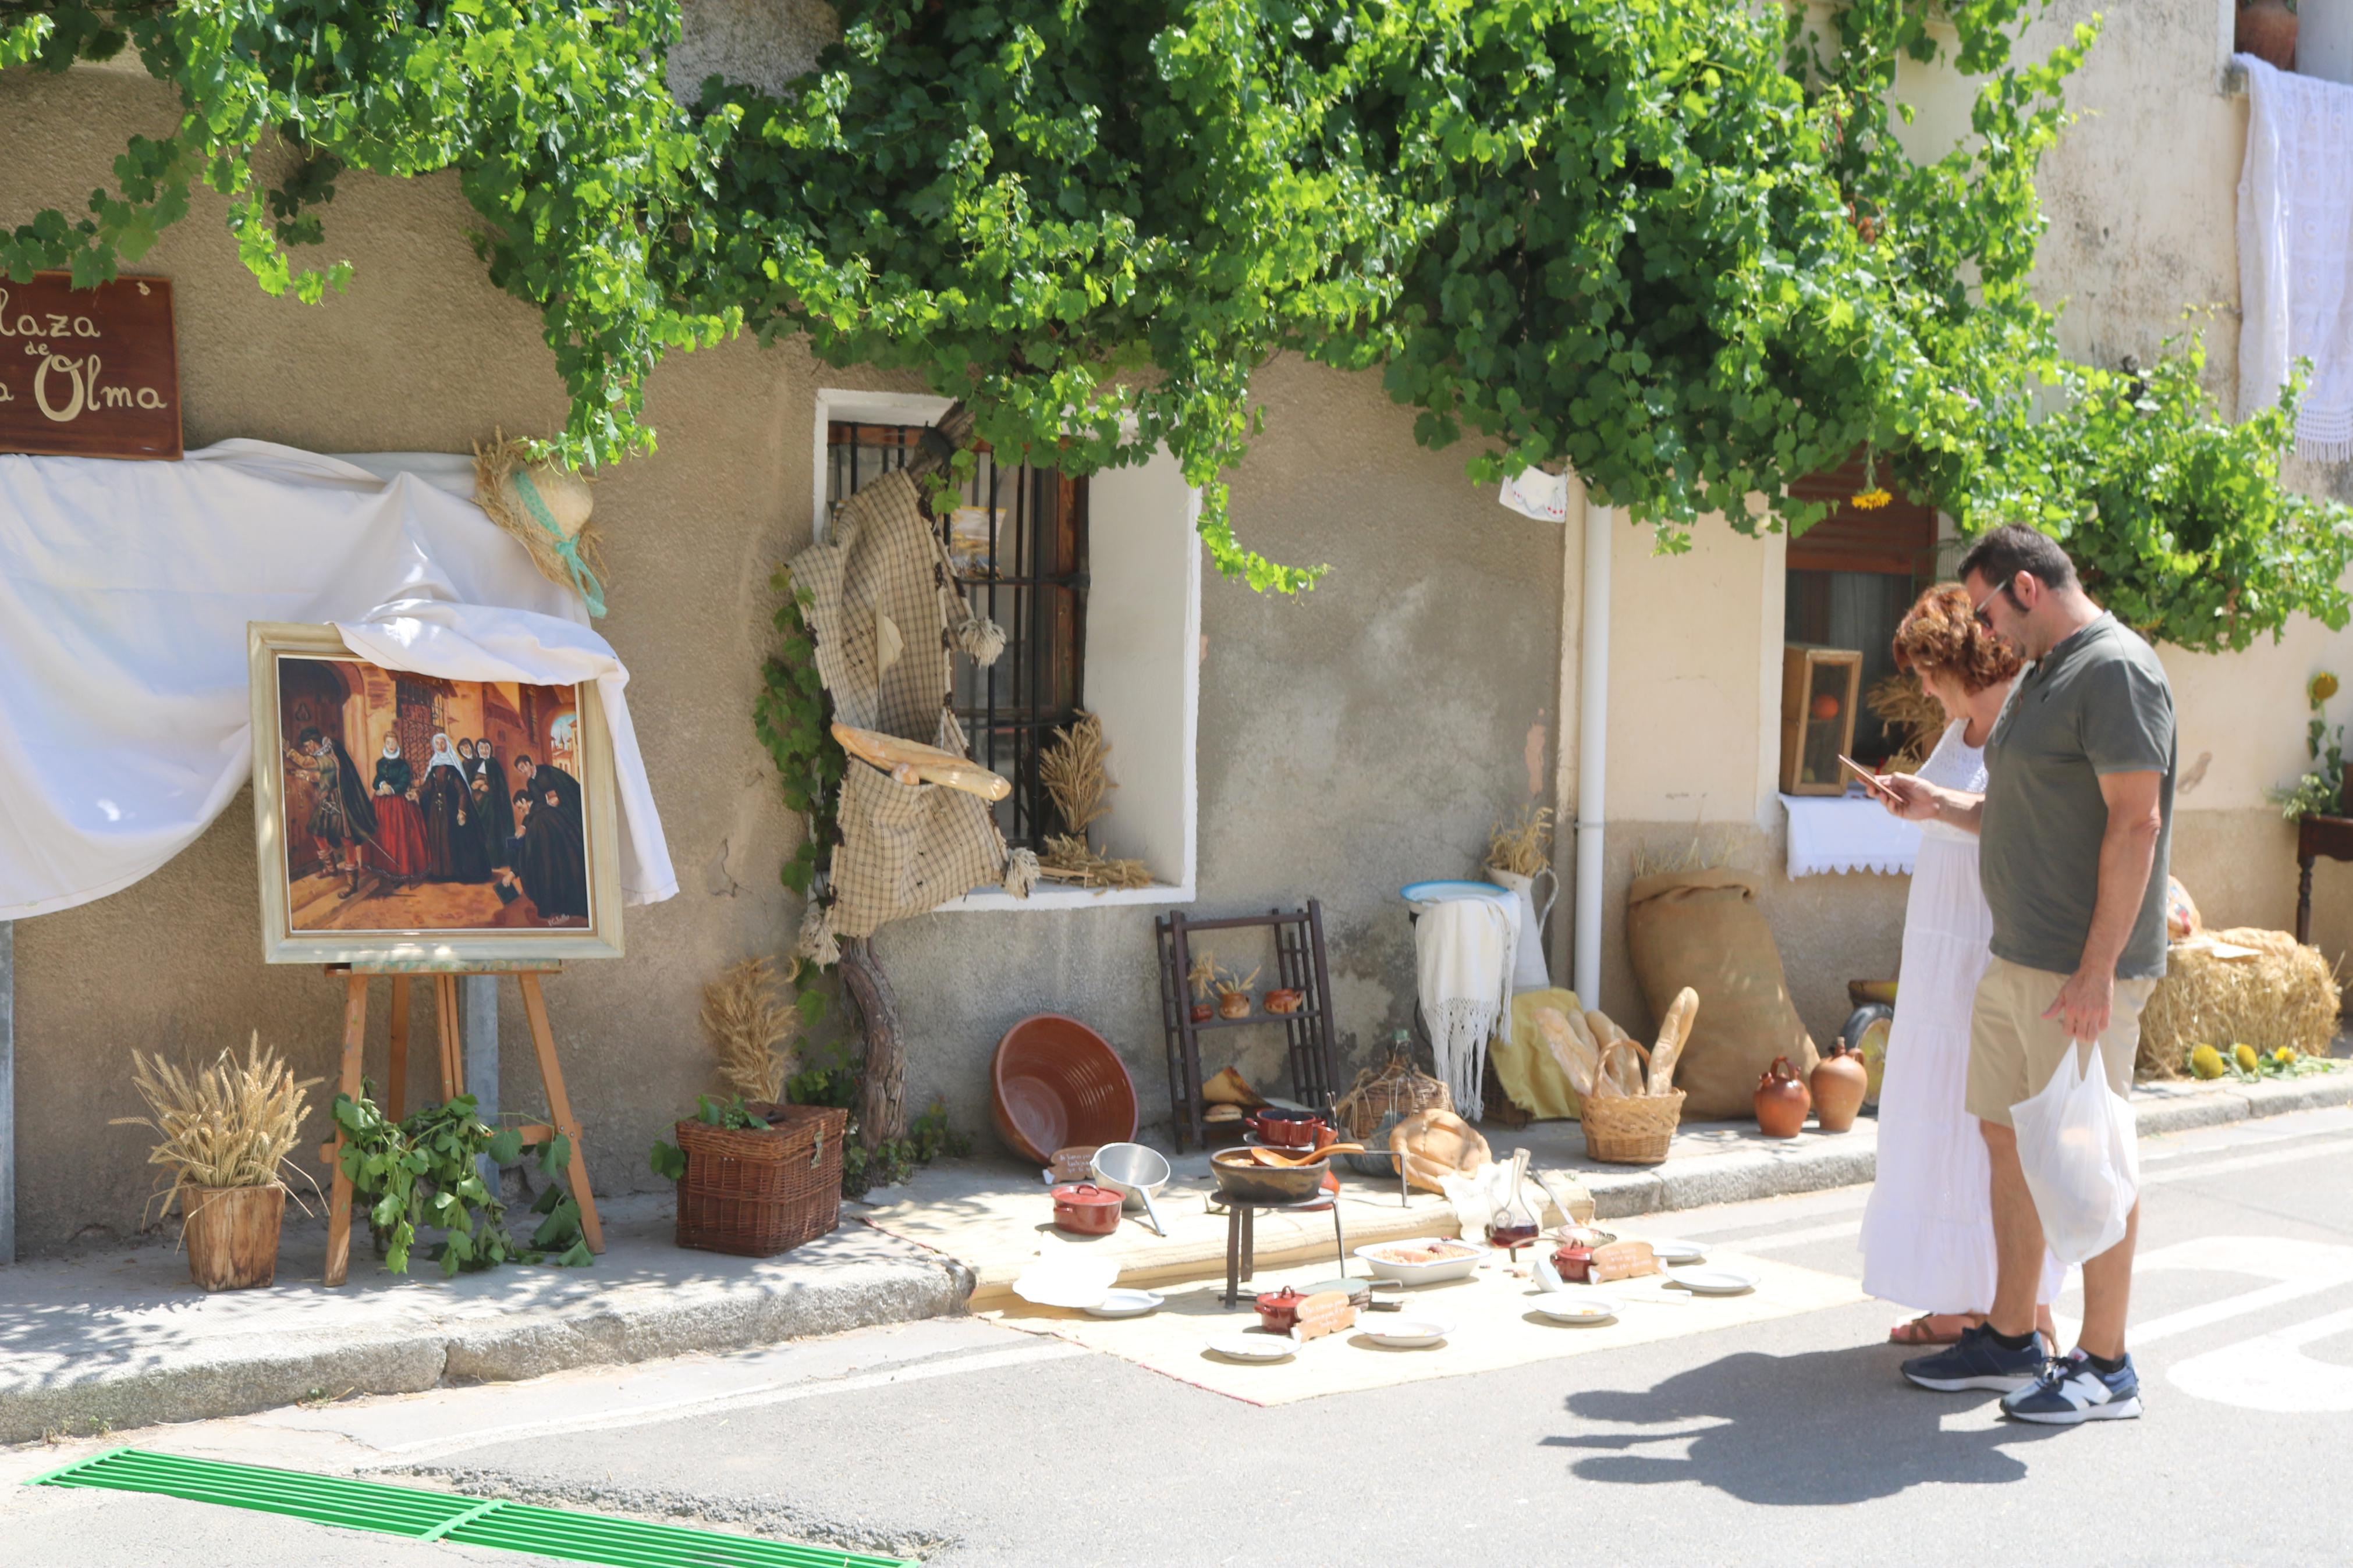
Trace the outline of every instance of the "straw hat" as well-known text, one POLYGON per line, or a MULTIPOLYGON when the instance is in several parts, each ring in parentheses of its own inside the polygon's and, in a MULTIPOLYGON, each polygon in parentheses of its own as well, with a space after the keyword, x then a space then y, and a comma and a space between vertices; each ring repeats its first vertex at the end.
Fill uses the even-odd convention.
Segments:
POLYGON ((590 528, 593 497, 588 481, 577 473, 548 460, 532 460, 525 443, 506 439, 501 430, 488 447, 476 446, 476 502, 495 522, 526 547, 543 575, 580 594, 594 617, 605 614, 602 578, 608 575, 598 536, 590 528))

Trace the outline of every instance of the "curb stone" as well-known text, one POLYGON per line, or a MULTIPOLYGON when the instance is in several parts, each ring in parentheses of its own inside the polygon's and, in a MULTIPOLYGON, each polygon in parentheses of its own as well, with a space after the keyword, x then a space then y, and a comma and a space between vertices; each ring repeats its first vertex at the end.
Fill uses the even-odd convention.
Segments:
MULTIPOLYGON (((1810 1137, 1799 1145, 1689 1158, 1654 1169, 1584 1170, 1577 1173, 1595 1200, 1597 1219, 1625 1219, 1657 1213, 1801 1194, 1869 1184, 1875 1175, 1875 1146, 1848 1147, 1810 1137)), ((2137 1130, 2143 1137, 2181 1132, 2246 1121, 2353 1104, 2353 1070, 2342 1069, 2327 1075, 2279 1082, 2211 1087, 2172 1082, 2137 1088, 2134 1107, 2137 1130)))
MULTIPOLYGON (((767 1278, 635 1279, 551 1305, 450 1305, 443 1315, 373 1323, 356 1299, 311 1303, 324 1319, 347 1310, 346 1321, 299 1327, 275 1322, 199 1336, 153 1331, 132 1347, 121 1328, 86 1321, 41 1337, 14 1334, 0 1352, 0 1442, 247 1415, 317 1397, 416 1393, 447 1383, 522 1380, 562 1370, 702 1352, 724 1352, 863 1327, 954 1314, 964 1310, 974 1279, 962 1263, 934 1256, 880 1256, 860 1226, 801 1249, 804 1257, 832 1245, 848 1255, 767 1278)), ((0 1311, 33 1329, 57 1309, 16 1303, 0 1311)), ((70 1269, 52 1273, 51 1300, 74 1283, 70 1269)))

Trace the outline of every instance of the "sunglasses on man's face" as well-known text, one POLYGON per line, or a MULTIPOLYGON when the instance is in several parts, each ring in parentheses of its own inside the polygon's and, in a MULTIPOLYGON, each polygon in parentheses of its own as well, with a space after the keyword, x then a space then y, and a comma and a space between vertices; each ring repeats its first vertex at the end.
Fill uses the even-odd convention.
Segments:
POLYGON ((1987 595, 1985 598, 1973 604, 1973 616, 1980 626, 1989 630, 1994 629, 1994 624, 1986 607, 1997 596, 2006 597, 2014 608, 2023 614, 2025 606, 2020 602, 2011 584, 2005 583, 1987 595))

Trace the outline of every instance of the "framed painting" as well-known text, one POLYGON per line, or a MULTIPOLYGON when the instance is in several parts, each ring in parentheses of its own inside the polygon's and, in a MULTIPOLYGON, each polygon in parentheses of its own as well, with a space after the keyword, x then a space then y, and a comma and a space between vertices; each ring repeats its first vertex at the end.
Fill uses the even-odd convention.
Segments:
POLYGON ((451 679, 382 667, 354 654, 332 626, 254 623, 249 626, 255 797, 265 961, 272 963, 349 963, 428 967, 491 961, 539 961, 620 956, 622 950, 616 792, 609 740, 594 687, 451 679))

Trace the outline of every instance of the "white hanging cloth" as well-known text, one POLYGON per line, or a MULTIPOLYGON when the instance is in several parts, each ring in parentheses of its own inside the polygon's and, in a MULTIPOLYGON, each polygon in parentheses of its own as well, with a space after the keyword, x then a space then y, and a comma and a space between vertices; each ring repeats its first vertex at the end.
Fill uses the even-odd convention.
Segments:
POLYGON ((1430 903, 1420 914, 1414 927, 1419 1005, 1431 1040, 1436 1075, 1450 1089, 1458 1113, 1475 1122, 1483 1114, 1482 1087, 1488 1041, 1509 1013, 1511 973, 1517 936, 1515 902, 1504 896, 1496 898, 1455 898, 1430 903))
POLYGON ((2276 69, 2249 54, 2233 57, 2248 79, 2252 110, 2236 205, 2242 302, 2239 410, 2242 418, 2274 404, 2297 359, 2310 360, 2313 370, 2295 421, 2298 453, 2320 462, 2353 459, 2353 87, 2276 69))
POLYGON ((228 440, 170 463, 0 456, 0 921, 88 903, 145 878, 197 838, 248 780, 251 760, 247 623, 335 623, 362 657, 443 678, 596 685, 615 745, 624 896, 634 904, 673 897, 677 885, 622 692, 628 674, 572 594, 541 577, 525 551, 467 499, 457 459, 403 456, 362 463, 258 441, 228 440))

